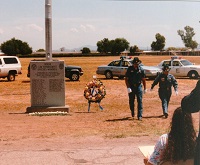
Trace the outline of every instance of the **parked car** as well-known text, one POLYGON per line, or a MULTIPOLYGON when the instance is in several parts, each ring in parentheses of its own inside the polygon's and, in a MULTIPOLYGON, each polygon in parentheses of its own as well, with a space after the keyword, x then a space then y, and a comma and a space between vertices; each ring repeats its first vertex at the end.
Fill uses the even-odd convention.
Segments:
MULTIPOLYGON (((83 71, 81 67, 80 66, 68 65, 65 64, 65 77, 70 79, 72 81, 78 81, 83 74, 83 71)), ((30 77, 30 65, 29 63, 27 77, 30 77)), ((33 60, 36 61, 45 61, 42 59, 36 59, 38 60, 33 60)))
POLYGON ((83 71, 81 67, 79 66, 69 65, 65 65, 65 77, 70 79, 72 81, 78 81, 81 75, 82 76, 83 75, 83 71))
POLYGON ((168 72, 172 74, 176 77, 188 77, 192 79, 198 78, 200 75, 200 65, 195 65, 189 61, 178 56, 175 56, 171 57, 171 59, 161 61, 159 65, 157 66, 162 69, 163 65, 169 65, 170 71, 168 72))
POLYGON ((21 69, 22 69, 20 61, 18 57, 14 56, 0 56, 0 78, 7 78, 9 82, 10 81, 14 81, 15 80, 15 76, 19 75, 17 74, 22 74, 21 69))
MULTIPOLYGON (((96 71, 96 74, 101 75, 106 75, 104 76, 108 79, 112 79, 114 77, 124 78, 128 67, 132 65, 133 59, 129 57, 122 57, 118 60, 115 60, 111 62, 107 65, 103 65, 98 67, 96 71)), ((151 79, 156 77, 162 70, 160 68, 152 66, 146 66, 142 64, 140 64, 141 66, 144 70, 147 77, 151 79)))
POLYGON ((140 64, 141 66, 144 70, 147 78, 152 79, 156 78, 158 74, 162 72, 162 69, 158 67, 154 66, 146 66, 142 64, 140 64))

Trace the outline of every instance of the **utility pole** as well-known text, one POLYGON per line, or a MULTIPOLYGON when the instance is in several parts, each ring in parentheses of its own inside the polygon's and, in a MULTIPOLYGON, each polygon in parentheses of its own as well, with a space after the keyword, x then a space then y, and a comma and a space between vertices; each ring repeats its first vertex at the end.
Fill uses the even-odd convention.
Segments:
POLYGON ((46 51, 46 59, 47 61, 51 61, 52 59, 52 0, 45 0, 45 35, 46 51))

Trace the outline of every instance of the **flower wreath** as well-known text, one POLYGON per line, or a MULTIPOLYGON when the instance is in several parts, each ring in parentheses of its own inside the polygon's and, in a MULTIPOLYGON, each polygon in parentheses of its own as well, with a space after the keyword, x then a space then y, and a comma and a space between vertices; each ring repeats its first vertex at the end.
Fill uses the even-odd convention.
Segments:
POLYGON ((84 97, 90 102, 99 102, 105 97, 106 93, 105 87, 101 81, 96 79, 93 80, 87 84, 86 84, 84 92, 84 97))

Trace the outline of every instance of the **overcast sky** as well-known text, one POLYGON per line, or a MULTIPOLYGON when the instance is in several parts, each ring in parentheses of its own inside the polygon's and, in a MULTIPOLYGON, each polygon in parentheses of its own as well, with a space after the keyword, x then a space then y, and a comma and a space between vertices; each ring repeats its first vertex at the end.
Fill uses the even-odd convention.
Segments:
MULTIPOLYGON (((127 39, 131 46, 135 45, 149 49, 153 40, 154 42, 156 33, 159 33, 166 38, 166 48, 171 46, 180 47, 185 47, 180 37, 177 33, 179 29, 183 30, 186 25, 193 27, 196 34, 194 38, 200 44, 200 1, 128 1, 120 0, 116 1, 102 0, 52 0, 53 50, 59 50, 62 46, 67 49, 71 49, 87 45, 96 46, 96 42, 108 37, 109 40, 117 38, 123 38, 127 39)), ((45 0, 0 0, 1 3, 0 8, 0 44, 14 37, 28 43, 33 49, 33 51, 37 50, 41 48, 45 49, 45 0)))

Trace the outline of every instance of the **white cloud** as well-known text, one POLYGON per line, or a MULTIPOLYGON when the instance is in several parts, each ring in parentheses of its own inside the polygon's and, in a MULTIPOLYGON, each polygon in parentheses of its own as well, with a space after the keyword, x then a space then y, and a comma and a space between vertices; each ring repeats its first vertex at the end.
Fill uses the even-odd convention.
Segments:
POLYGON ((35 24, 27 24, 29 25, 21 26, 16 26, 15 29, 18 29, 16 30, 21 31, 33 29, 40 32, 43 31, 43 28, 35 24))
POLYGON ((28 27, 38 31, 40 32, 43 31, 43 28, 35 24, 31 24, 27 25, 28 27))
POLYGON ((86 27, 93 31, 95 31, 95 27, 93 25, 87 24, 86 27))
POLYGON ((15 27, 15 28, 20 31, 24 30, 23 29, 22 27, 18 26, 15 27))
POLYGON ((79 32, 77 28, 71 28, 70 31, 73 32, 78 33, 79 32))
POLYGON ((95 27, 93 25, 89 24, 83 25, 81 23, 80 27, 80 31, 81 30, 85 32, 95 31, 95 27))
POLYGON ((86 24, 86 25, 81 24, 78 28, 71 28, 70 31, 72 32, 76 32, 77 33, 82 31, 83 32, 88 32, 95 31, 95 27, 94 26, 90 24, 86 24))
POLYGON ((0 34, 3 34, 4 32, 4 30, 0 28, 0 34))
POLYGON ((87 31, 86 26, 82 25, 80 25, 80 29, 85 32, 87 31))

